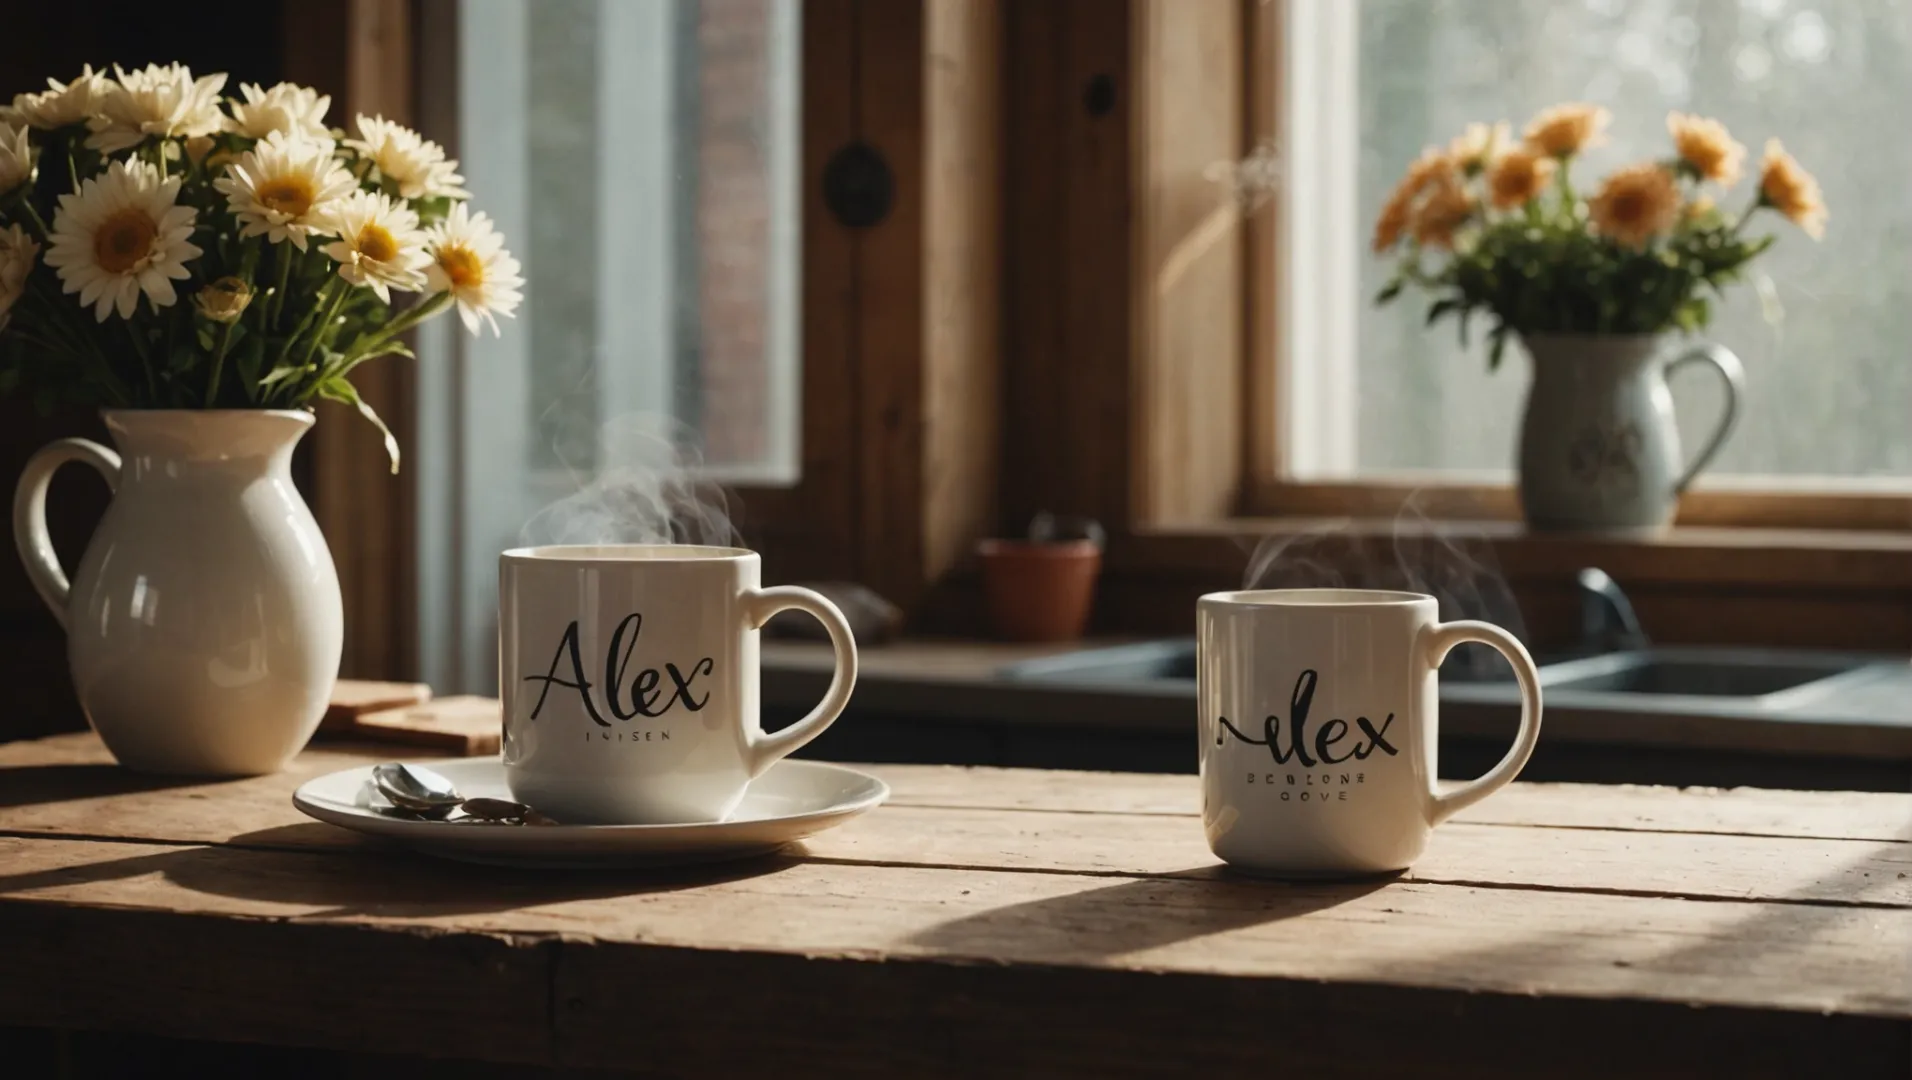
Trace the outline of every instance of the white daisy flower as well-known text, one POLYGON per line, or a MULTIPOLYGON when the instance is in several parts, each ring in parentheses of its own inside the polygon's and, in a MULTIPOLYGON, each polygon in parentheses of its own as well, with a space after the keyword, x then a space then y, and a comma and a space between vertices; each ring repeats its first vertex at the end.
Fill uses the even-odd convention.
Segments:
POLYGON ((481 320, 498 336, 500 332, 495 315, 512 317, 522 298, 519 262, 503 249, 503 237, 497 233, 486 213, 468 214, 466 203, 455 204, 446 220, 426 232, 432 261, 425 269, 428 293, 449 292, 455 301, 462 322, 473 335, 481 333, 481 320))
POLYGON ((458 162, 446 158, 443 148, 408 128, 380 117, 367 117, 361 114, 355 120, 361 138, 344 140, 346 144, 374 162, 382 175, 395 183, 401 196, 408 199, 438 197, 469 198, 469 193, 461 186, 465 179, 457 172, 458 162))
POLYGON ((351 284, 371 288, 380 299, 389 303, 391 287, 414 292, 425 286, 424 268, 432 261, 414 211, 381 193, 356 190, 333 205, 325 231, 340 238, 321 250, 339 264, 338 275, 351 284))
POLYGON ((70 82, 64 84, 49 78, 47 92, 17 94, 8 112, 11 120, 44 130, 50 130, 87 121, 99 113, 103 101, 114 88, 112 81, 102 72, 94 72, 90 65, 85 65, 81 74, 70 82))
POLYGON ((0 329, 4 329, 10 318, 12 308, 24 292, 26 280, 41 247, 17 224, 0 231, 0 329))
POLYGON ((162 180, 156 168, 146 163, 113 161, 105 173, 83 181, 79 192, 60 196, 45 262, 57 268, 65 293, 78 292, 81 306, 93 305, 98 322, 116 309, 121 318, 131 318, 142 291, 156 310, 177 302, 172 281, 191 277, 184 264, 203 252, 190 241, 198 211, 176 204, 180 178, 162 180))
POLYGON ((358 189, 356 180, 334 159, 331 142, 315 142, 275 132, 226 167, 226 174, 213 181, 216 189, 227 196, 228 205, 242 226, 242 237, 267 236, 272 244, 289 240, 301 251, 306 250, 309 235, 327 230, 328 215, 340 199, 358 189))
POLYGON ((213 134, 222 129, 225 119, 219 108, 219 93, 228 78, 223 72, 195 80, 187 67, 176 63, 163 67, 150 63, 145 69, 128 72, 116 66, 117 84, 104 98, 99 115, 87 120, 92 133, 86 145, 108 154, 137 145, 150 136, 200 136, 213 134))
POLYGON ((29 139, 28 129, 24 127, 14 128, 0 121, 0 197, 20 186, 32 182, 35 170, 36 152, 29 139))
POLYGON ((331 135, 324 122, 324 116, 329 107, 331 97, 318 94, 316 90, 290 83, 280 83, 266 90, 255 84, 241 84, 243 99, 230 102, 230 115, 225 124, 226 130, 252 139, 263 139, 276 132, 316 141, 331 144, 331 135))

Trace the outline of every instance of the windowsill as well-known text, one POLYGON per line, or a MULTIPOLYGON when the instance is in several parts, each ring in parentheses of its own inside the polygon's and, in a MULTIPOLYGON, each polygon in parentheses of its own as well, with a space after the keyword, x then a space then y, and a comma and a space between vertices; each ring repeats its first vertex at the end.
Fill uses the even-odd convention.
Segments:
POLYGON ((1147 528, 1112 540, 1107 565, 1114 572, 1232 573, 1239 577, 1261 539, 1292 540, 1318 536, 1344 537, 1378 557, 1395 557, 1396 541, 1481 543, 1489 546, 1502 572, 1510 578, 1557 578, 1563 580, 1582 567, 1599 566, 1621 582, 1674 583, 1684 585, 1761 586, 1912 591, 1912 531, 1678 526, 1650 533, 1529 533, 1521 523, 1508 521, 1409 520, 1381 517, 1284 517, 1236 519, 1216 524, 1147 528))

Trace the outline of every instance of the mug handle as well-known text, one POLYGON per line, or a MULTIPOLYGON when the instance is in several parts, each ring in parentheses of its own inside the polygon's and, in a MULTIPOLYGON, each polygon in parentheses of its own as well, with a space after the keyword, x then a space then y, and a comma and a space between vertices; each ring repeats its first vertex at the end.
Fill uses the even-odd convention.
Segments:
POLYGON ((1430 826, 1438 825, 1453 814, 1489 796, 1513 780, 1527 762, 1537 742, 1543 708, 1535 663, 1520 641, 1501 627, 1485 622, 1467 620, 1429 626, 1423 633, 1421 647, 1427 666, 1436 669, 1454 646, 1469 642, 1487 644, 1501 653, 1514 668, 1521 696, 1521 718, 1514 744, 1503 758, 1483 776, 1447 793, 1432 792, 1428 816, 1430 826))
POLYGON ((67 625, 70 584, 52 544, 46 522, 46 500, 51 478, 60 466, 72 462, 86 462, 101 473, 110 490, 116 490, 121 470, 121 458, 113 450, 83 438, 64 438, 45 445, 29 459, 17 484, 13 507, 13 531, 22 564, 35 589, 63 628, 67 625))
POLYGON ((1724 381, 1726 392, 1724 409, 1716 428, 1688 466, 1673 488, 1675 495, 1683 494, 1700 472, 1719 451, 1735 423, 1744 387, 1744 369, 1736 355, 1724 347, 1716 344, 1702 344, 1689 350, 1666 364, 1664 373, 1669 377, 1676 368, 1692 363, 1709 363, 1718 371, 1724 381))
POLYGON ((769 766, 814 740, 836 720, 849 701, 858 674, 858 656, 851 629, 840 609, 826 597, 810 589, 792 585, 745 591, 744 613, 752 631, 760 629, 773 615, 790 608, 806 612, 820 621, 828 633, 836 658, 832 680, 821 702, 801 720, 771 735, 758 730, 746 732, 745 762, 750 778, 760 776, 769 766))

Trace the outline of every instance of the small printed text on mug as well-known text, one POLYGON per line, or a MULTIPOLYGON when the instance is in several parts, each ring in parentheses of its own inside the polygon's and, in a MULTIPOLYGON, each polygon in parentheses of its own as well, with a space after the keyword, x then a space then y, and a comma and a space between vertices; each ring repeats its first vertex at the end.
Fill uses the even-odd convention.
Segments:
MULTIPOLYGON (((628 693, 624 690, 630 658, 642 630, 643 616, 633 611, 619 623, 606 649, 600 688, 610 715, 623 722, 637 717, 658 718, 678 705, 691 712, 701 711, 709 701, 709 690, 698 693, 697 680, 714 672, 714 659, 706 656, 685 667, 669 661, 660 668, 643 668, 628 680, 628 693)), ((602 728, 612 727, 591 694, 594 685, 587 676, 581 654, 578 622, 573 619, 558 642, 546 675, 527 675, 523 681, 544 684, 528 718, 537 721, 554 686, 576 691, 587 716, 602 728), (569 680, 561 672, 568 666, 569 680)), ((640 741, 652 741, 647 732, 640 741)))
POLYGON ((1292 690, 1285 745, 1281 717, 1274 715, 1265 716, 1261 739, 1244 733, 1225 717, 1217 718, 1223 730, 1217 733, 1216 745, 1222 745, 1229 735, 1246 744, 1266 746, 1276 765, 1296 764, 1303 770, 1321 768, 1322 772, 1248 772, 1247 783, 1281 787, 1281 801, 1347 801, 1347 787, 1365 784, 1365 772, 1344 772, 1329 768, 1350 761, 1366 761, 1377 751, 1388 757, 1397 756, 1398 750, 1388 739, 1388 732, 1395 718, 1392 712, 1377 724, 1365 716, 1354 717, 1353 726, 1341 718, 1330 718, 1308 737, 1308 719, 1319 676, 1314 669, 1302 670, 1292 690))

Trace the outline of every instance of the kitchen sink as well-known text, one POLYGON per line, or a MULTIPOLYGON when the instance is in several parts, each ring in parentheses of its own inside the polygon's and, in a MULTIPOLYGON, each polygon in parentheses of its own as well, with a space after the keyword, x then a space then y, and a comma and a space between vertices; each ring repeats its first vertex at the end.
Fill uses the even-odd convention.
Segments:
MULTIPOLYGON (((1542 685, 1550 702, 1603 707, 1671 700, 1771 708, 1787 705, 1879 672, 1882 657, 1803 650, 1724 647, 1657 646, 1593 656, 1542 656, 1538 658, 1542 685)), ((1185 686, 1192 695, 1195 685, 1196 642, 1190 637, 1089 649, 1010 664, 998 672, 1004 679, 1087 685, 1117 691, 1124 685, 1145 685, 1161 690, 1185 686)), ((1500 685, 1513 681, 1505 663, 1483 646, 1477 652, 1457 651, 1440 670, 1443 697, 1501 696, 1500 685)))
POLYGON ((1844 655, 1757 649, 1676 649, 1661 648, 1616 653, 1550 665, 1543 681, 1547 689, 1562 692, 1665 695, 1716 698, 1755 698, 1808 688, 1814 684, 1864 668, 1868 660, 1844 655))

